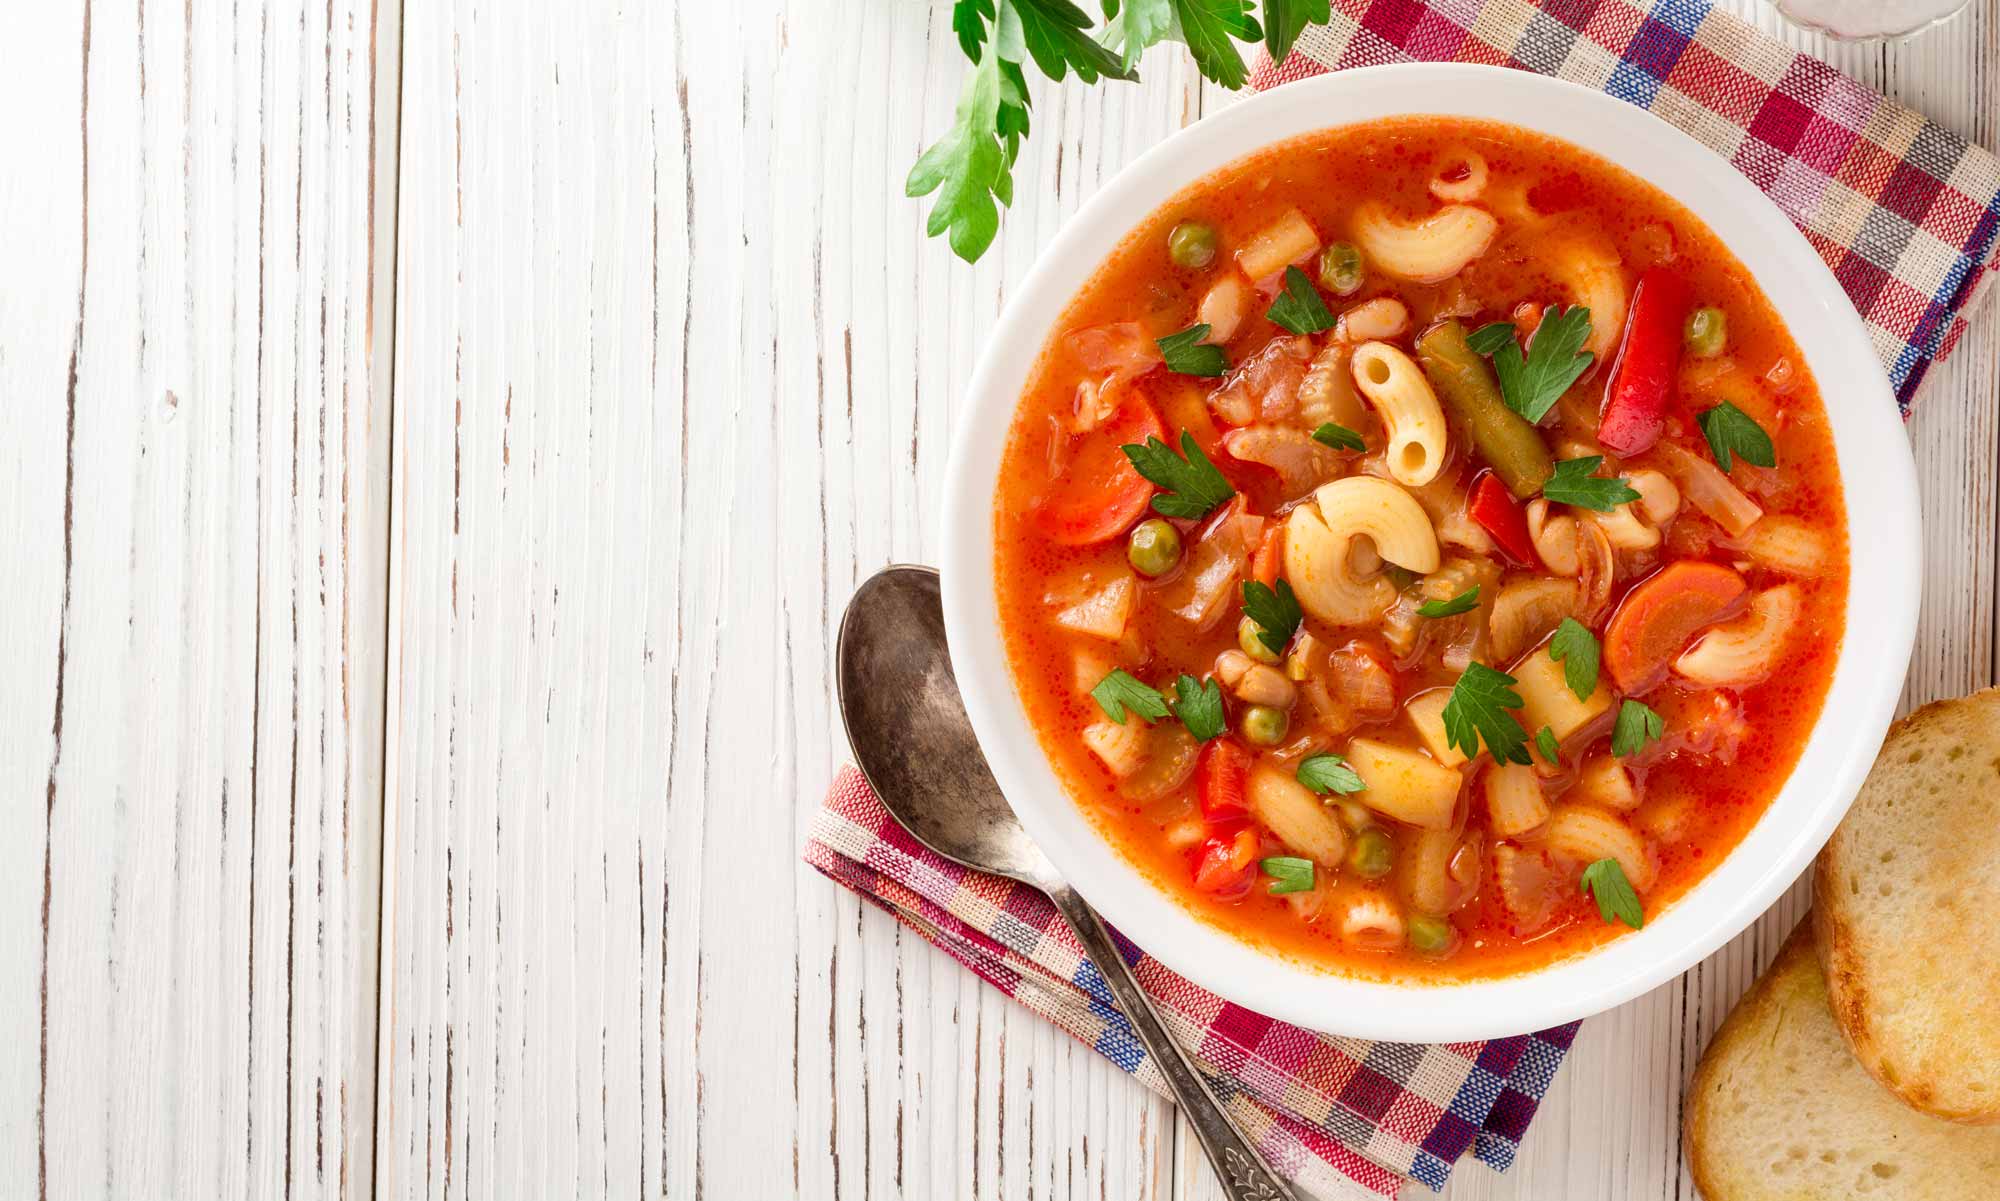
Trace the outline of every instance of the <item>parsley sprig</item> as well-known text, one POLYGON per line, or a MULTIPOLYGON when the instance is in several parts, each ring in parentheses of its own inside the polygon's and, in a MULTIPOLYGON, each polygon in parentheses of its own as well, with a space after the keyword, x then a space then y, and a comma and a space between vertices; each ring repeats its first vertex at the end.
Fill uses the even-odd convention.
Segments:
POLYGON ((1091 691, 1091 696, 1111 721, 1121 725, 1125 723, 1128 711, 1149 723, 1169 715, 1169 707, 1160 692, 1121 669, 1113 669, 1091 691))
POLYGON ((1126 444, 1120 448, 1141 476, 1165 490, 1152 498, 1152 507, 1163 516, 1197 520, 1236 495, 1234 489, 1202 451, 1190 432, 1183 431, 1181 437, 1182 453, 1178 455, 1157 437, 1149 437, 1144 445, 1126 444))
POLYGON ((1148 723, 1170 716, 1178 718, 1197 742, 1207 742, 1226 730, 1226 718, 1220 685, 1214 679, 1200 680, 1186 673, 1179 674, 1174 685, 1176 700, 1171 702, 1159 691, 1121 669, 1113 669, 1091 691, 1091 696, 1111 721, 1123 725, 1130 714, 1148 723))
POLYGON ((1724 471, 1733 470, 1733 456, 1757 466, 1769 468, 1776 466, 1775 447, 1768 433, 1750 416, 1732 403, 1725 401, 1698 414, 1696 419, 1718 463, 1724 471))
POLYGON ((1573 618, 1566 616, 1558 626, 1549 644, 1550 659, 1563 663, 1566 684, 1580 701, 1586 701, 1596 691, 1600 668, 1600 647, 1598 641, 1589 629, 1573 618))
POLYGON ((1481 588, 1478 584, 1447 600, 1434 600, 1426 602, 1418 608, 1417 612, 1420 617, 1434 619, 1445 618, 1463 614, 1471 611, 1478 606, 1481 588))
POLYGON ((1321 425, 1311 433, 1314 439, 1336 450, 1365 451, 1366 445, 1361 434, 1356 431, 1332 422, 1328 422, 1321 425))
POLYGON ((1594 355, 1581 350, 1591 333, 1590 310, 1577 306, 1549 308, 1535 332, 1528 351, 1524 356, 1511 323, 1496 322, 1480 327, 1467 337, 1467 344, 1478 353, 1490 355, 1505 404, 1531 423, 1538 423, 1559 398, 1594 361, 1594 355))
POLYGON ((1206 742, 1220 735, 1227 726, 1220 686, 1215 680, 1199 681, 1189 674, 1184 673, 1178 676, 1175 685, 1177 696, 1174 712, 1197 742, 1206 742))
POLYGON ((1336 322, 1309 278, 1296 266, 1286 266, 1283 275, 1283 286, 1266 313, 1267 319, 1296 335, 1303 335, 1332 329, 1336 322))
POLYGON ((1298 781, 1316 794, 1350 795, 1365 790, 1365 784, 1359 775, 1341 756, 1331 753, 1319 753, 1309 756, 1300 762, 1295 774, 1298 781))
POLYGON ((1273 654, 1282 654, 1303 620, 1301 608, 1289 583, 1281 577, 1273 590, 1259 581, 1245 581, 1242 586, 1244 612, 1258 626, 1257 637, 1273 654))
POLYGON ((1644 919, 1643 908, 1619 861, 1613 858, 1605 858, 1588 865, 1582 874, 1581 889, 1594 897, 1603 922, 1619 921, 1634 929, 1642 928, 1644 919))
POLYGON ((1516 678, 1475 661, 1470 663, 1453 688, 1442 713, 1447 745, 1460 748, 1469 758, 1479 754, 1482 740, 1497 762, 1530 763, 1527 734, 1511 710, 1524 708, 1524 702, 1515 688, 1516 678))
POLYGON ((1218 377, 1226 374, 1231 366, 1226 352, 1222 347, 1204 343, 1212 328, 1208 324, 1198 323, 1175 333, 1155 340, 1168 370, 1180 374, 1199 377, 1218 377))
POLYGON ((1660 714, 1637 700, 1625 699, 1615 719, 1611 750, 1616 757, 1628 757, 1638 753, 1648 742, 1660 740, 1664 733, 1664 719, 1660 714))
POLYGON ((1594 474, 1604 460, 1602 455, 1560 461, 1555 464, 1554 473, 1543 485, 1543 496, 1552 502, 1563 503, 1608 513, 1620 504, 1641 499, 1641 495, 1625 479, 1599 477, 1594 474))
POLYGON ((1260 860, 1260 870, 1273 881, 1267 888, 1269 895, 1281 895, 1306 891, 1315 886, 1315 866, 1312 860, 1290 856, 1274 856, 1260 860))
POLYGON ((1238 43, 1263 42, 1273 61, 1281 63, 1304 28, 1331 20, 1331 0, 1262 0, 1260 23, 1252 0, 1100 0, 1107 24, 1095 30, 1093 17, 1071 0, 953 0, 951 26, 971 66, 951 129, 918 160, 905 185, 912 198, 937 192, 927 229, 932 236, 947 232, 952 250, 968 262, 978 259, 991 244, 999 227, 999 206, 1012 202, 1011 172, 1029 128, 1030 103, 1023 67, 1030 61, 1049 79, 1060 82, 1072 71, 1088 85, 1103 79, 1137 80, 1137 63, 1145 50, 1166 40, 1185 43, 1201 75, 1231 90, 1243 87, 1249 71, 1238 43))

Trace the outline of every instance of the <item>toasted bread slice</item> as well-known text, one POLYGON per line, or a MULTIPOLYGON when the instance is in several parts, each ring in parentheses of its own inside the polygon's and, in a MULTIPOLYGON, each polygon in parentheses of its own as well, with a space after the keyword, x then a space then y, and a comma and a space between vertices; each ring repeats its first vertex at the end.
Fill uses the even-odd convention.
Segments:
POLYGON ((1914 1107, 1950 1120, 1978 1124, 2000 1123, 2000 690, 1925 706, 1893 726, 1857 800, 1818 859, 1813 881, 1818 944, 1833 1013, 1861 1063, 1876 1079, 1914 1107))
POLYGON ((1690 1086, 1684 1113, 1684 1146, 1695 1183, 1705 1201, 1930 1201, 1981 1196, 2000 1176, 2000 1131, 1954 1124, 1912 1110, 1872 1080, 1854 1059, 1831 1016, 1808 917, 1795 930, 1772 965, 1736 1006, 1706 1049, 1690 1086))

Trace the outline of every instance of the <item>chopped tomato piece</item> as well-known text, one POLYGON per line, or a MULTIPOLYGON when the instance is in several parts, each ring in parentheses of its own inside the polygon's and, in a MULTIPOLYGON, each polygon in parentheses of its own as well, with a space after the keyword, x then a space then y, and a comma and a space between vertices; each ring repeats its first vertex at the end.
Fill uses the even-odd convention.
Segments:
POLYGON ((1748 595, 1748 585, 1736 571, 1720 564, 1696 560, 1675 560, 1629 591, 1606 629, 1603 646, 1603 661, 1617 687, 1626 694, 1644 693, 1665 678, 1669 665, 1697 632, 1734 614, 1748 595))
POLYGON ((1042 533, 1056 544, 1083 545, 1117 537, 1145 512, 1154 486, 1137 473, 1121 449, 1124 444, 1144 443, 1148 437, 1164 437, 1164 429, 1149 403, 1128 389, 1124 401, 1106 422, 1087 434, 1074 435, 1063 474, 1051 480, 1036 509, 1035 520, 1042 533))
POLYGON ((1492 471, 1480 472, 1468 497, 1468 512, 1472 519, 1488 532, 1503 551, 1520 564, 1534 566, 1540 562, 1527 526, 1524 507, 1515 500, 1510 491, 1492 471))
POLYGON ((1198 788, 1203 816, 1211 821, 1241 817, 1246 811, 1245 794, 1251 759, 1249 752, 1232 738, 1222 737, 1212 741, 1204 748, 1197 768, 1198 788))
POLYGON ((1259 842, 1254 832, 1246 828, 1237 831, 1232 837, 1211 837, 1204 841, 1196 858, 1193 873, 1194 884, 1197 889, 1223 899, 1236 899, 1246 895, 1255 875, 1259 842))
POLYGON ((1282 561, 1284 526, 1273 521, 1266 529, 1252 561, 1252 576, 1267 587, 1275 588, 1282 561))
POLYGON ((1673 394, 1683 343, 1683 326, 1693 305, 1693 294, 1684 279, 1669 268, 1653 267, 1642 274, 1631 304, 1625 333, 1607 385, 1598 434, 1600 444, 1619 455, 1632 456, 1649 449, 1663 433, 1666 410, 1673 394))

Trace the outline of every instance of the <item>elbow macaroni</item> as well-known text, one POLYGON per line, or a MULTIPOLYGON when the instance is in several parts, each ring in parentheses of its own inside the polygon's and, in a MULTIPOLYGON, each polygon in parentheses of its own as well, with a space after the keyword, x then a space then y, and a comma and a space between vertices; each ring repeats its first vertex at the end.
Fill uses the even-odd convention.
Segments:
POLYGON ((1370 201, 1356 210, 1353 220, 1354 239, 1371 264, 1389 276, 1420 283, 1438 283, 1459 273, 1465 266, 1485 252, 1497 232, 1497 221, 1483 209, 1461 204, 1448 205, 1415 222, 1402 221, 1381 203, 1370 201))
POLYGON ((1543 796, 1539 779, 1532 768, 1516 764, 1500 764, 1487 771, 1484 783, 1490 830, 1499 837, 1513 837, 1540 826, 1547 820, 1550 810, 1543 796))
POLYGON ((1788 641, 1802 604, 1798 585, 1786 584, 1760 592, 1753 598, 1748 611, 1736 619, 1706 632, 1675 661, 1675 672, 1692 681, 1714 687, 1749 685, 1767 678, 1776 665, 1788 641))
POLYGON ((1342 938, 1352 945, 1372 949, 1390 949, 1401 945, 1405 931, 1404 917, 1391 901, 1372 893, 1366 893, 1349 901, 1341 923, 1342 938))
POLYGON ((1769 514, 1752 524, 1740 539, 1740 548, 1761 566, 1795 577, 1808 578, 1822 574, 1833 557, 1829 535, 1788 514, 1769 514))
POLYGON ((1620 256, 1609 244, 1594 236, 1570 236, 1556 245, 1550 264, 1551 272, 1570 294, 1573 304, 1587 308, 1591 317, 1591 331, 1585 346, 1601 365, 1623 331, 1629 292, 1620 256))
POLYGON ((1585 865, 1607 858, 1616 859, 1635 891, 1644 892, 1655 879, 1656 865, 1644 838, 1618 817, 1589 805, 1565 804, 1556 808, 1549 821, 1543 842, 1552 852, 1585 865))
POLYGON ((1436 199, 1452 204, 1460 204, 1479 199, 1486 189, 1489 176, 1488 164, 1482 155, 1469 149, 1457 149, 1441 158, 1429 184, 1429 190, 1436 199), (1463 166, 1464 174, 1458 178, 1450 178, 1455 166, 1463 166))
POLYGON ((1388 433, 1385 460, 1392 477, 1407 487, 1421 487, 1436 478, 1443 465, 1449 432, 1442 409, 1426 377, 1409 356, 1389 343, 1375 341, 1363 343, 1354 350, 1351 365, 1355 384, 1382 417, 1388 433))
POLYGON ((1406 848, 1402 860, 1404 891, 1413 908, 1420 912, 1441 915, 1453 909, 1462 891, 1450 875, 1450 864, 1459 842, 1458 832, 1448 829, 1427 829, 1419 832, 1406 848))
POLYGON ((1333 625, 1364 625, 1374 620, 1395 601, 1395 587, 1388 580, 1372 572, 1357 575, 1351 559, 1357 537, 1367 535, 1381 558, 1421 574, 1437 570, 1439 560, 1438 543, 1428 517, 1417 501, 1395 483, 1368 476, 1352 476, 1321 485, 1310 502, 1297 506, 1287 519, 1284 541, 1285 572, 1306 614, 1333 625))

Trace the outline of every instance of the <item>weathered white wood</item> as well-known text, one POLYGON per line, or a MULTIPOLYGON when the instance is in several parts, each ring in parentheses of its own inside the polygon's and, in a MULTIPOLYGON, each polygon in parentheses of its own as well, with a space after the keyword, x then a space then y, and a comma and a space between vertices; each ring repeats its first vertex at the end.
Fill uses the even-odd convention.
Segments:
POLYGON ((0 210, 0 558, 9 574, 0 620, 0 787, 11 821, 0 868, 0 1025, 0 1188, 10 1195, 263 1197, 365 1194, 370 1175, 378 806, 383 537, 366 482, 388 450, 370 406, 372 4, 365 0, 204 5, 145 1, 13 6, 0 47, 0 210))
MULTIPOLYGON (((1075 205, 1124 162, 1226 96, 1201 86, 1178 54, 1156 53, 1142 86, 1037 89, 1039 107, 1002 243, 975 268, 921 237, 921 206, 899 196, 906 164, 946 121, 961 69, 942 5, 847 2, 753 6, 438 6, 411 13, 405 32, 389 786, 393 899, 387 912, 381 1184, 384 1195, 477 1195, 498 1179, 539 1194, 856 1197, 1213 1197, 1213 1182, 1171 1110, 872 909, 797 867, 790 857, 842 747, 830 692, 831 637, 847 593, 875 565, 934 555, 931 516, 962 384, 1004 293, 1075 205)), ((1686 979, 1590 1024, 1513 1173, 1463 1170, 1454 1197, 1682 1197, 1674 1100, 1706 1037, 1799 910, 1798 896, 1686 979)), ((1914 431, 1925 472, 1933 582, 1911 699, 1965 688, 1993 674, 1995 337, 1990 313, 1934 387, 1914 431)), ((1991 142, 1991 87, 1973 45, 1939 39, 1903 47, 1834 50, 1835 62, 1991 142)))

